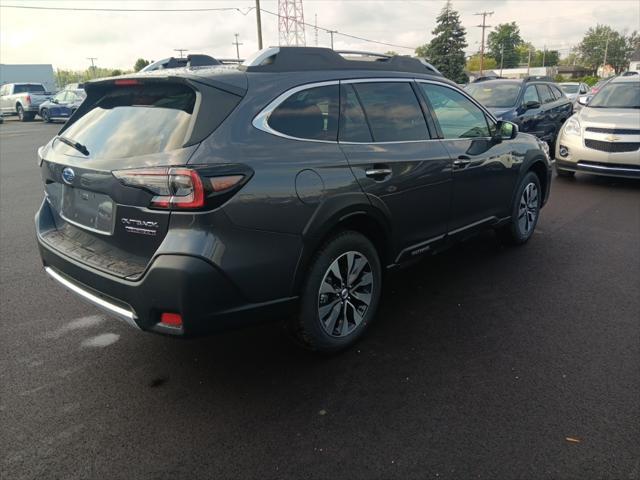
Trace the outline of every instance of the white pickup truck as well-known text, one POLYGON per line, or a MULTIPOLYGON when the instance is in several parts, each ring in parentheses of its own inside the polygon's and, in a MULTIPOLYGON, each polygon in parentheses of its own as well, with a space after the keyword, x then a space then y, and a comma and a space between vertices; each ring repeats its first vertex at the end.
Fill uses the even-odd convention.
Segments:
POLYGON ((39 83, 9 83, 0 86, 0 111, 3 116, 8 115, 18 115, 19 120, 24 122, 32 120, 38 112, 40 104, 50 98, 52 94, 48 93, 43 85, 39 83))

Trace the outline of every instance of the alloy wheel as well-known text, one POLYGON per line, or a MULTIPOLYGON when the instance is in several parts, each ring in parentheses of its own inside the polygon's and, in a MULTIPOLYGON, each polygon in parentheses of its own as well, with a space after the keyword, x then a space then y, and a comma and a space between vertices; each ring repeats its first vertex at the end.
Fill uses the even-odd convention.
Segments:
POLYGON ((341 255, 331 264, 326 272, 320 285, 318 296, 318 313, 321 324, 327 334, 336 337, 345 337, 354 331, 362 322, 372 300, 374 278, 369 260, 362 253, 355 251, 350 251, 341 255))
POLYGON ((538 215, 539 205, 539 195, 537 186, 533 183, 528 183, 523 191, 519 204, 518 217, 518 224, 522 235, 529 236, 533 229, 538 215))

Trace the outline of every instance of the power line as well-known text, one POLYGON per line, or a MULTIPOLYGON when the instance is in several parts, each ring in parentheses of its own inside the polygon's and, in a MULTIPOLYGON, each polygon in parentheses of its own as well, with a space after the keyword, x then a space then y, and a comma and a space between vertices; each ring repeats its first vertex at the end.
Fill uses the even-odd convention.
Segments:
POLYGON ((190 8, 168 9, 151 9, 147 8, 143 9, 125 8, 73 7, 50 7, 23 5, 0 5, 0 8, 10 8, 19 9, 42 10, 67 11, 88 11, 111 12, 192 12, 215 11, 237 11, 245 15, 255 7, 247 7, 248 12, 244 13, 239 7, 224 7, 190 8))
MULTIPOLYGON (((158 9, 146 9, 104 8, 78 7, 52 7, 21 5, 0 5, 0 8, 29 9, 32 10, 57 11, 81 11, 104 12, 196 12, 219 11, 235 11, 240 13, 245 16, 257 7, 247 7, 243 8, 235 7, 199 8, 158 9)), ((342 32, 324 27, 314 25, 303 22, 298 22, 302 25, 318 29, 328 33, 336 34, 345 37, 369 43, 410 50, 414 50, 418 47, 402 45, 386 42, 379 41, 342 32)), ((274 16, 281 17, 278 13, 260 8, 260 12, 274 16)))
POLYGON ((177 48, 173 50, 179 52, 180 56, 180 58, 183 58, 183 52, 185 52, 189 50, 187 49, 181 48, 177 48))

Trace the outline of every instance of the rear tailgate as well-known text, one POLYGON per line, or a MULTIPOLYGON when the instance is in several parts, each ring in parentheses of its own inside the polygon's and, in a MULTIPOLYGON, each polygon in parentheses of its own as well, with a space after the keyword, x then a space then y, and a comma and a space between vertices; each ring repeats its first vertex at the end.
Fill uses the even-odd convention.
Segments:
POLYGON ((135 169, 186 165, 201 139, 194 135, 206 136, 207 132, 195 124, 203 106, 212 107, 214 97, 221 109, 233 109, 242 97, 234 95, 220 102, 221 93, 205 86, 195 86, 187 81, 159 82, 155 79, 148 82, 131 81, 118 84, 104 84, 88 89, 87 99, 72 120, 61 132, 62 139, 57 137, 40 150, 41 172, 45 187, 46 201, 38 226, 39 234, 45 244, 74 260, 122 278, 135 279, 143 273, 167 233, 171 209, 153 208, 154 192, 122 182, 114 173, 135 169), (69 143, 83 146, 73 148, 69 143))

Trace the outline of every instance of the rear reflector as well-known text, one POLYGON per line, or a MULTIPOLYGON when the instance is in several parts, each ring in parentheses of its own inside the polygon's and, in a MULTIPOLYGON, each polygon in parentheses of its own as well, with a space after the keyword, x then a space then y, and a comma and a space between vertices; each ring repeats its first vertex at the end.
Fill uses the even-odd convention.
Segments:
POLYGON ((181 315, 176 313, 171 313, 165 312, 161 314, 161 324, 175 328, 180 328, 183 324, 181 315))

